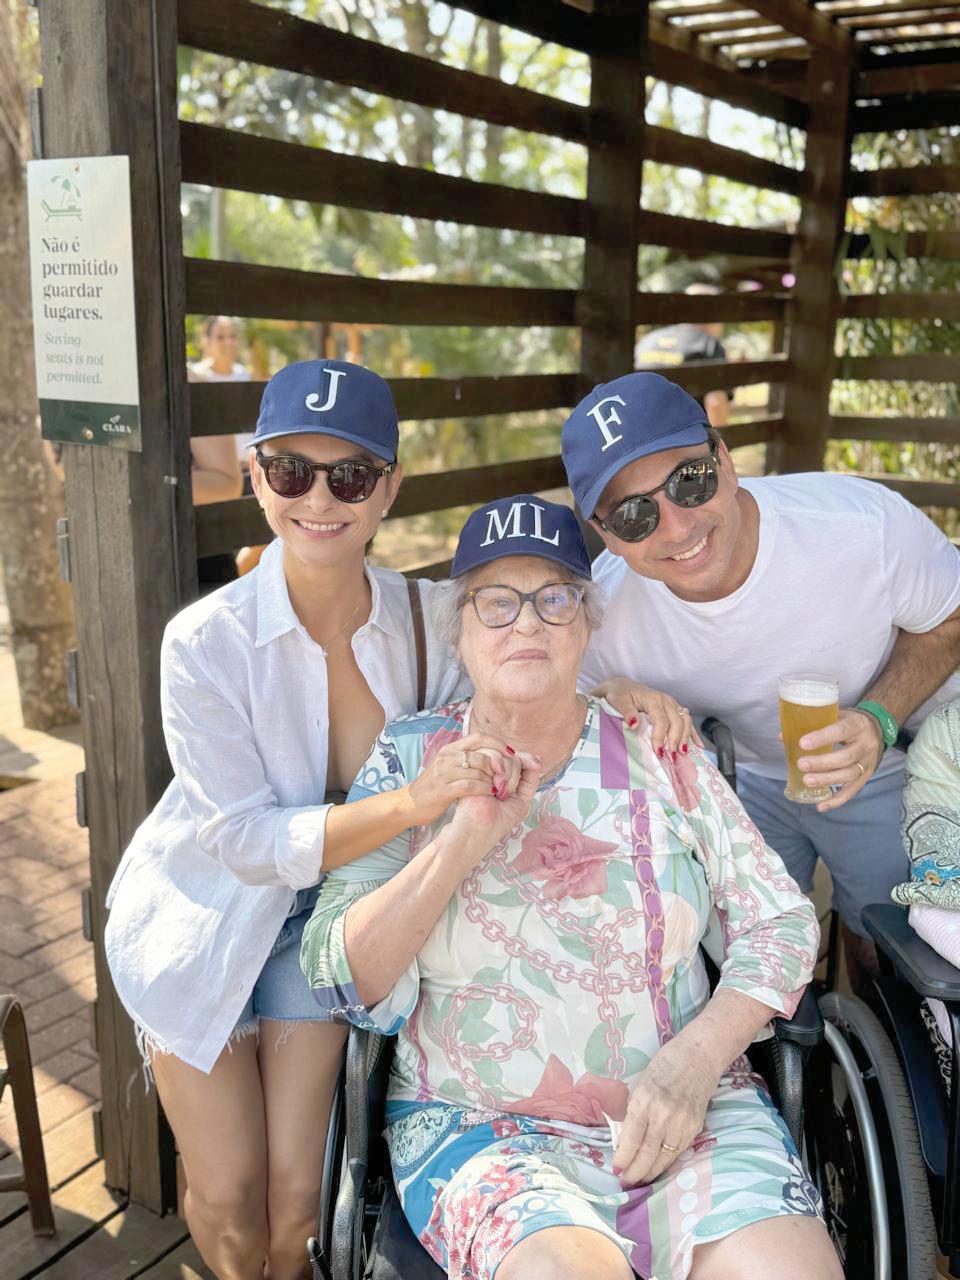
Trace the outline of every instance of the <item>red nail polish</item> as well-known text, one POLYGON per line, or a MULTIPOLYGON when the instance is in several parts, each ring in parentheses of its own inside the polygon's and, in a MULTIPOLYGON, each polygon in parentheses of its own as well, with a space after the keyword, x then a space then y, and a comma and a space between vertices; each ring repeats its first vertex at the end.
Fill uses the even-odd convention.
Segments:
POLYGON ((508 755, 513 756, 516 754, 515 749, 509 745, 506 746, 506 751, 508 755))
POLYGON ((671 758, 674 763, 677 761, 677 752, 675 751, 671 751, 671 758))
POLYGON ((491 794, 494 796, 499 798, 498 795, 498 788, 492 786, 491 789, 491 794))
POLYGON ((683 744, 682 749, 683 754, 687 754, 689 749, 687 744, 683 744))
POLYGON ((665 750, 662 746, 657 748, 657 754, 658 758, 664 758, 665 750))
POLYGON ((638 723, 638 719, 634 716, 629 719, 627 723, 629 728, 635 728, 638 723))
POLYGON ((619 1176, 622 1172, 622 1167, 615 1165, 612 1165, 612 1170, 615 1176, 619 1176))

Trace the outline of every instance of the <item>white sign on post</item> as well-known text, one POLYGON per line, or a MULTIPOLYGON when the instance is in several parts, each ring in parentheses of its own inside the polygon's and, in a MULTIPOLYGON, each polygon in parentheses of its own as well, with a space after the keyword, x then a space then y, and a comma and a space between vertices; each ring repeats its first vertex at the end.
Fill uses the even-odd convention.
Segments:
POLYGON ((112 156, 30 161, 28 165, 28 200, 35 358, 43 437, 51 440, 97 444, 140 451, 141 443, 128 156, 112 156))

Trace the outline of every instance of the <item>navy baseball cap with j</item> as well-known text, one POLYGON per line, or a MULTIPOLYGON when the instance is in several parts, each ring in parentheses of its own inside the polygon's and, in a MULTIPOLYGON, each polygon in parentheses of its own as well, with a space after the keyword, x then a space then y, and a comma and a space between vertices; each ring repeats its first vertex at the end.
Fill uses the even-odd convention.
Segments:
POLYGON ((562 429, 561 449, 570 487, 586 520, 592 517, 604 488, 622 468, 632 461, 658 452, 707 442, 709 424, 703 407, 684 390, 657 373, 634 372, 594 388, 573 410, 562 429))
POLYGON ((359 365, 337 360, 308 360, 287 365, 271 378, 264 391, 253 444, 257 446, 276 437, 304 434, 325 434, 340 438, 367 449, 378 458, 391 463, 397 460, 398 434, 397 412, 389 385, 376 373, 359 365))

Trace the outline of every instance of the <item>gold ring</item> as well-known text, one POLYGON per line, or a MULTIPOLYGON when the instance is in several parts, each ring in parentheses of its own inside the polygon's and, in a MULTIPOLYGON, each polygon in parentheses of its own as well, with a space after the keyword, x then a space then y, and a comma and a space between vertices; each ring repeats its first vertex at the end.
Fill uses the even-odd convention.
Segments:
POLYGON ((865 769, 863 765, 859 761, 855 761, 856 766, 860 771, 860 777, 862 778, 865 774, 865 769))
POLYGON ((660 1147, 661 1151, 672 1154, 676 1154, 679 1150, 679 1147, 668 1144, 664 1142, 661 1142, 660 1147))
POLYGON ((467 750, 463 750, 461 757, 460 764, 461 769, 469 769, 468 754, 467 750))

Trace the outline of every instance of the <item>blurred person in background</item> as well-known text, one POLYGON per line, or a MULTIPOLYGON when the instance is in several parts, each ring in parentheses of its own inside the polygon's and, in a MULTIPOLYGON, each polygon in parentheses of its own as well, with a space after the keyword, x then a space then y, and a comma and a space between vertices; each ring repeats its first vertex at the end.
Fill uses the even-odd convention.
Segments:
MULTIPOLYGON (((682 323, 652 330, 637 342, 635 349, 635 367, 639 369, 662 368, 681 365, 691 361, 725 363, 728 357, 723 343, 724 325, 719 323, 682 323)), ((701 399, 711 426, 721 428, 729 424, 729 404, 733 398, 733 391, 726 389, 709 390, 701 399)), ((683 291, 689 296, 719 296, 722 291, 719 287, 705 283, 692 283, 683 291)))

